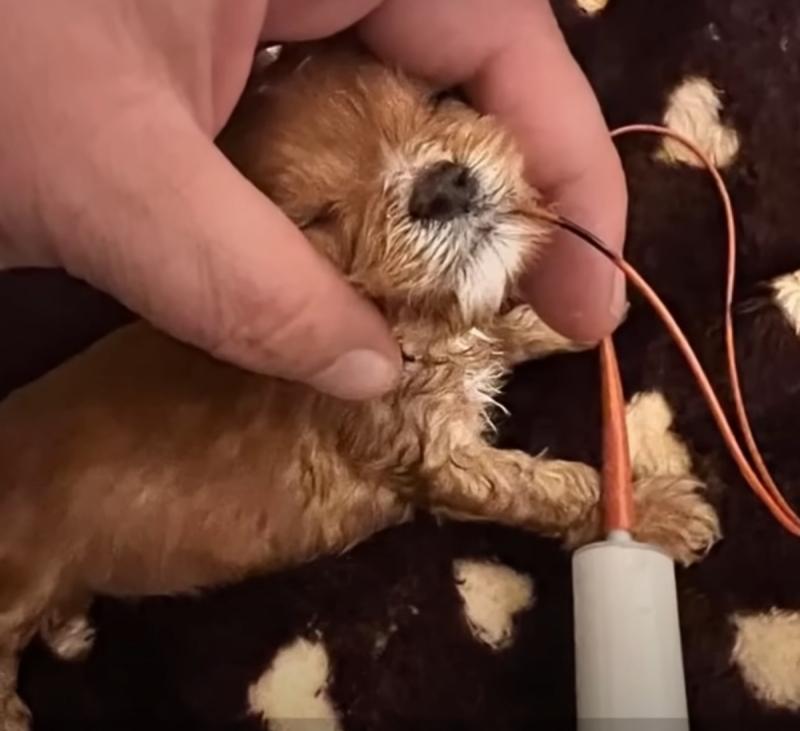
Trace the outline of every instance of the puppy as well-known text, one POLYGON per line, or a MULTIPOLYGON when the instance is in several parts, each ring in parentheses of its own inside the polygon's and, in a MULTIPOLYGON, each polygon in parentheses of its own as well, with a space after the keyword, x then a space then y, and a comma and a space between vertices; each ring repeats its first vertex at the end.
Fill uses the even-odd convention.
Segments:
POLYGON ((346 403, 314 392, 304 386, 247 373, 173 340, 141 322, 120 330, 0 404, 0 730, 26 729, 29 714, 15 693, 17 655, 37 630, 61 656, 74 657, 87 650, 92 632, 82 615, 95 592, 123 597, 191 592, 344 550, 378 530, 407 519, 416 506, 463 519, 489 520, 559 536, 590 518, 598 497, 598 473, 586 465, 496 449, 487 442, 494 398, 505 372, 519 361, 578 348, 550 331, 527 306, 510 306, 515 278, 546 242, 545 202, 524 180, 521 157, 498 123, 379 64, 349 45, 329 44, 292 47, 256 80, 220 142, 233 162, 280 206, 359 291, 379 305, 401 343, 407 362, 394 393, 367 403, 346 403))

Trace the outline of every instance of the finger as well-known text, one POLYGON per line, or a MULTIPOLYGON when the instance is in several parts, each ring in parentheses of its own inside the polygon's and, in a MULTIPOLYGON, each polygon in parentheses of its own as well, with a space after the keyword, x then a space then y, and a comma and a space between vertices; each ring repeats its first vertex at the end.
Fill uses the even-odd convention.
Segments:
MULTIPOLYGON (((499 117, 515 134, 527 162, 527 173, 532 182, 557 204, 560 212, 592 230, 614 249, 620 251, 624 238, 627 197, 621 165, 592 90, 569 52, 547 2, 526 0, 505 0, 501 8, 492 0, 462 0, 430 4, 420 0, 388 0, 361 25, 364 38, 380 56, 443 84, 464 84, 477 107, 499 117)), ((523 281, 529 299, 549 325, 570 337, 591 342, 609 333, 619 322, 625 303, 624 281, 604 258, 571 236, 560 232, 523 281)))
POLYGON ((182 110, 166 105, 128 118, 73 165, 73 188, 60 199, 67 204, 57 212, 81 221, 84 227, 75 240, 83 242, 60 252, 71 270, 108 292, 167 332, 246 368, 304 382, 342 398, 364 398, 383 393, 393 385, 398 369, 399 353, 380 315, 348 286, 281 212, 234 169, 182 110), (86 200, 92 201, 91 211, 86 212, 86 200))

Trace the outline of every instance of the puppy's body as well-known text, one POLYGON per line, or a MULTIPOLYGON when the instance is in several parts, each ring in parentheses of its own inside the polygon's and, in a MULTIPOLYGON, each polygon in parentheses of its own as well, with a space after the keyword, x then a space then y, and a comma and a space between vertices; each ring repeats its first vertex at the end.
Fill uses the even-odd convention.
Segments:
POLYGON ((521 161, 501 129, 465 106, 433 98, 430 88, 405 79, 352 51, 312 47, 272 69, 224 137, 227 152, 240 168, 303 229, 316 248, 382 309, 402 345, 407 361, 396 392, 365 404, 344 403, 289 382, 244 373, 138 323, 125 328, 0 404, 0 730, 24 729, 27 714, 14 693, 17 653, 38 628, 63 650, 57 624, 66 622, 68 638, 84 631, 71 620, 94 593, 134 596, 192 591, 343 550, 380 529, 408 518, 415 505, 468 519, 490 520, 561 535, 588 516, 597 501, 598 479, 590 467, 494 449, 485 439, 495 394, 505 373, 515 362, 575 347, 546 328, 526 306, 508 307, 513 280, 547 234, 536 214, 541 202, 523 179, 521 161))
POLYGON ((504 367, 502 344, 483 333, 430 344, 409 364, 397 393, 366 405, 345 403, 321 396, 300 385, 253 375, 212 359, 139 323, 114 333, 31 387, 13 394, 0 407, 0 460, 5 480, 0 498, 0 553, 4 580, 18 568, 36 594, 52 592, 39 584, 46 580, 69 600, 73 590, 129 595, 179 592, 235 580, 256 569, 276 569, 326 552, 342 550, 375 530, 404 518, 414 503, 478 518, 493 518, 554 531, 577 518, 593 498, 593 471, 575 465, 575 474, 587 483, 576 509, 566 486, 540 498, 528 494, 535 485, 522 486, 487 461, 510 455, 520 480, 532 481, 527 455, 496 451, 481 441, 491 394, 504 367), (466 474, 449 476, 459 489, 438 483, 451 467, 466 474))
MULTIPOLYGON (((0 708, 10 729, 24 722, 24 711, 11 693, 16 670, 15 654, 53 612, 69 623, 94 593, 133 596, 186 592, 234 581, 254 571, 274 570, 347 548, 383 528, 406 520, 415 505, 465 518, 493 520, 555 533, 576 522, 596 500, 595 472, 584 465, 534 459, 522 453, 495 450, 482 440, 494 389, 508 364, 506 344, 479 330, 443 340, 406 339, 411 358, 396 394, 368 404, 349 404, 321 396, 300 385, 259 377, 221 363, 138 323, 109 336, 78 357, 0 404, 0 461, 6 481, 0 494, 0 636, 5 642, 0 660, 0 681, 7 696, 0 708)), ((498 321, 504 335, 517 332, 514 358, 529 345, 540 352, 566 345, 535 321, 528 309, 517 309, 498 321)))
POLYGON ((259 565, 269 569, 309 557, 322 550, 343 548, 357 536, 357 528, 400 515, 398 498, 384 488, 369 491, 347 475, 350 469, 335 447, 346 405, 333 418, 331 402, 293 384, 258 377, 220 363, 139 323, 117 332, 39 382, 36 388, 19 391, 3 404, 0 425, 0 461, 6 481, 0 499, 0 566, 19 565, 29 576, 52 576, 55 583, 121 595, 169 593, 235 580, 259 565))

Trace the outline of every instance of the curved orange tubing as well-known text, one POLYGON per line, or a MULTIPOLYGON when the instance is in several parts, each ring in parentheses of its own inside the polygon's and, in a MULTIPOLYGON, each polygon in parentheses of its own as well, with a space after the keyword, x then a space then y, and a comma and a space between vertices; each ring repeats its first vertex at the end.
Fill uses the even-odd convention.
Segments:
MULTIPOLYGON (((654 134, 673 138, 693 152, 712 175, 723 204, 727 231, 728 264, 726 281, 724 322, 727 363, 736 415, 750 459, 744 453, 708 378, 688 340, 664 303, 650 286, 622 256, 613 252, 592 234, 574 223, 557 215, 545 216, 554 223, 571 231, 595 247, 615 264, 653 307, 683 355, 699 386, 728 450, 746 482, 782 526, 793 535, 800 537, 800 518, 784 498, 767 468, 753 434, 743 399, 735 351, 735 339, 732 310, 736 261, 736 235, 733 208, 730 197, 721 175, 707 155, 691 141, 677 132, 661 126, 639 124, 622 127, 612 132, 613 137, 634 133, 654 134)), ((606 508, 606 530, 629 530, 633 519, 632 504, 632 489, 624 414, 625 404, 611 338, 607 338, 601 345, 604 404, 604 504, 606 508)))

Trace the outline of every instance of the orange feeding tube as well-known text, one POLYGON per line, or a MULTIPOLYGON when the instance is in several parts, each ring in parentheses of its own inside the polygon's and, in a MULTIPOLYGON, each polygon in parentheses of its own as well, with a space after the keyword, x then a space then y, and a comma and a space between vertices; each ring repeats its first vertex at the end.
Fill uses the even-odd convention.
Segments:
POLYGON ((612 339, 608 337, 600 344, 603 435, 603 465, 602 472, 604 529, 606 534, 622 531, 629 533, 633 530, 634 514, 633 490, 626 424, 626 408, 617 359, 612 339))

